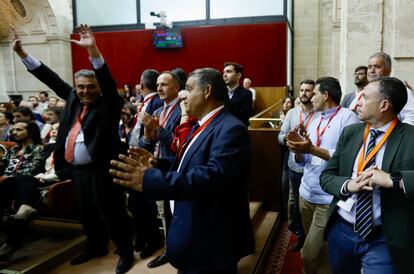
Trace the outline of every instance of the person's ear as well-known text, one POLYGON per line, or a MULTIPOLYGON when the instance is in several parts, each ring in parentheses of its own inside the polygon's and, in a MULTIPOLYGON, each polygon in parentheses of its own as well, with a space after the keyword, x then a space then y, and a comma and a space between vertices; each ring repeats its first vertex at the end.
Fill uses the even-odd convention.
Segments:
POLYGON ((212 95, 212 87, 209 83, 209 85, 206 85, 205 89, 204 87, 204 97, 205 99, 209 99, 212 95))
POLYGON ((384 99, 380 102, 379 107, 380 112, 386 112, 390 110, 391 110, 392 106, 390 102, 389 101, 384 99))

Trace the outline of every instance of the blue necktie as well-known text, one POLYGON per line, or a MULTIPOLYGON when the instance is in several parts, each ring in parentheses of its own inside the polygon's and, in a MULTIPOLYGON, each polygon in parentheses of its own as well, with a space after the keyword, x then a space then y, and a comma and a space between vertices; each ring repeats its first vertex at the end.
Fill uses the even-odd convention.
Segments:
POLYGON ((190 139, 192 134, 200 127, 199 123, 197 122, 192 128, 186 137, 184 144, 187 144, 185 143, 189 142, 190 139))
MULTIPOLYGON (((372 195, 372 191, 362 191, 357 194, 356 213, 356 217, 354 230, 359 234, 361 238, 365 239, 371 232, 373 228, 373 210, 372 195)), ((370 129, 370 139, 366 150, 365 159, 375 146, 376 140, 377 137, 382 134, 382 131, 378 131, 374 129, 370 129)), ((364 170, 374 165, 375 163, 375 154, 365 166, 364 170)))

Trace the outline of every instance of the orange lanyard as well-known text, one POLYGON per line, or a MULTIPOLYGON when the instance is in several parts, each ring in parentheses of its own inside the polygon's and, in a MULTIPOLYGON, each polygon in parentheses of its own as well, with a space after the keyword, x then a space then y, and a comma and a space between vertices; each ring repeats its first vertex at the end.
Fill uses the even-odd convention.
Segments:
MULTIPOLYGON (((305 129, 306 131, 308 127, 310 123, 310 122, 312 119, 315 113, 315 111, 312 111, 307 117, 308 117, 307 121, 305 125, 305 129)), ((302 112, 302 110, 300 110, 300 118, 299 125, 303 125, 302 112)), ((306 116, 305 119, 306 120, 306 116)))
POLYGON ((320 126, 322 122, 323 118, 322 116, 321 118, 317 128, 317 139, 316 146, 319 147, 321 143, 322 137, 324 134, 329 125, 332 120, 336 115, 342 107, 342 106, 339 105, 337 109, 334 114, 330 117, 327 123, 320 133, 320 126))
POLYGON ((192 134, 183 145, 180 150, 178 154, 178 159, 181 159, 181 157, 185 150, 187 146, 195 136, 205 128, 206 128, 211 121, 220 113, 222 112, 222 109, 218 111, 208 119, 205 123, 195 130, 192 134))
POLYGON ((357 173, 358 175, 364 170, 367 163, 375 156, 378 151, 383 145, 395 127, 397 123, 398 119, 394 118, 389 128, 388 128, 380 142, 378 142, 369 154, 364 159, 365 149, 365 144, 369 134, 370 129, 370 125, 368 124, 366 125, 364 133, 364 140, 362 148, 359 157, 358 162, 357 173))
POLYGON ((164 110, 165 112, 165 106, 164 108, 160 115, 160 119, 159 123, 162 128, 164 128, 169 118, 173 112, 173 111, 177 106, 180 102, 180 101, 179 99, 169 111, 165 118, 161 122, 161 118, 163 115, 164 110))

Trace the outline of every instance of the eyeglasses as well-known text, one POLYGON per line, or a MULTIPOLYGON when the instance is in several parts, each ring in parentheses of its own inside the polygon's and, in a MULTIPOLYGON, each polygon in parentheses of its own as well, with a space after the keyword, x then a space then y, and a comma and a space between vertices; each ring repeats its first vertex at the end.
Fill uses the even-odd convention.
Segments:
POLYGON ((19 159, 11 159, 8 166, 7 167, 5 171, 5 172, 9 173, 13 173, 15 171, 19 168, 19 163, 20 163, 19 159))

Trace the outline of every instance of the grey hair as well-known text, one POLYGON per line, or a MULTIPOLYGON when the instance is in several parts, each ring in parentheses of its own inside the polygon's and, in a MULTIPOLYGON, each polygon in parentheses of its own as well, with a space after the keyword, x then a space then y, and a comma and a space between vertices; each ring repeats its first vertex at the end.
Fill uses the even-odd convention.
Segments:
POLYGON ((189 77, 193 77, 197 79, 197 85, 201 88, 205 88, 207 85, 211 85, 213 93, 213 97, 219 101, 225 103, 227 103, 229 99, 228 97, 227 88, 221 73, 217 70, 212 68, 199 68, 190 73, 189 77))
POLYGON ((78 71, 74 74, 74 78, 76 79, 82 77, 91 78, 95 78, 96 76, 94 71, 93 70, 89 70, 83 69, 78 71))
POLYGON ((381 57, 383 59, 385 68, 389 69, 390 71, 392 68, 392 63, 391 58, 387 53, 381 52, 377 52, 369 57, 369 61, 370 60, 375 57, 381 57))

